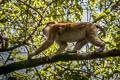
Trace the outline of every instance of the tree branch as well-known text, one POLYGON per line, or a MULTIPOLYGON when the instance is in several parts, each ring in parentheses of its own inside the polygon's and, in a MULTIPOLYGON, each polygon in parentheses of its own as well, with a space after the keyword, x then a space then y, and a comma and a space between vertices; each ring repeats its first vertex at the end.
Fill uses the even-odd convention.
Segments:
POLYGON ((19 0, 20 2, 27 6, 35 11, 42 17, 42 16, 39 11, 34 8, 28 4, 20 0, 19 0))
POLYGON ((0 5, 4 3, 5 0, 2 0, 0 3, 0 5))
POLYGON ((17 70, 28 68, 29 68, 41 65, 52 63, 60 61, 64 61, 67 62, 65 61, 80 60, 88 60, 92 59, 99 58, 111 57, 120 56, 120 49, 115 49, 107 51, 103 52, 98 53, 100 52, 94 52, 86 54, 86 53, 79 54, 73 53, 67 53, 63 54, 62 52, 62 54, 54 55, 47 56, 35 59, 28 60, 22 61, 17 62, 9 64, 5 66, 1 66, 0 69, 0 75, 2 74, 6 74, 14 71, 17 70))
MULTIPOLYGON (((25 41, 22 41, 18 40, 20 41, 15 41, 6 37, 5 37, 1 35, 0 36, 1 41, 2 39, 6 41, 8 44, 8 41, 12 41, 14 43, 19 43, 19 44, 12 47, 6 48, 4 49, 0 48, 0 52, 3 52, 13 50, 19 47, 25 45, 26 45, 30 44, 25 41)), ((2 44, 3 44, 3 43, 2 42, 2 44)))
POLYGON ((103 16, 99 17, 92 22, 93 23, 95 23, 101 19, 105 17, 106 16, 103 16))

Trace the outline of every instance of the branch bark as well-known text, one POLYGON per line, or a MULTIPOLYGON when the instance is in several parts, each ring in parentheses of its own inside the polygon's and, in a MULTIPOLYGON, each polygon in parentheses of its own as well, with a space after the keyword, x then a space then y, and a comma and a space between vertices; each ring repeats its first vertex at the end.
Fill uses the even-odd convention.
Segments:
POLYGON ((103 52, 99 52, 85 53, 78 54, 74 53, 69 53, 54 55, 47 56, 35 59, 28 60, 22 61, 17 62, 13 63, 3 66, 0 67, 0 75, 2 74, 6 74, 14 71, 17 70, 28 68, 29 68, 41 65, 52 63, 60 61, 66 61, 64 62, 75 60, 87 60, 99 58, 111 57, 120 56, 120 49, 114 49, 112 50, 111 50, 103 52))

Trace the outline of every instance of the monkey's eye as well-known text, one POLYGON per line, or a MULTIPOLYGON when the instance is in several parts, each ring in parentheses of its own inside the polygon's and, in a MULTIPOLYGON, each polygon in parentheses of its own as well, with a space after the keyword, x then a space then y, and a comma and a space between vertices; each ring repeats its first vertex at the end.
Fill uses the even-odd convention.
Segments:
POLYGON ((49 24, 50 23, 45 24, 48 26, 49 24))

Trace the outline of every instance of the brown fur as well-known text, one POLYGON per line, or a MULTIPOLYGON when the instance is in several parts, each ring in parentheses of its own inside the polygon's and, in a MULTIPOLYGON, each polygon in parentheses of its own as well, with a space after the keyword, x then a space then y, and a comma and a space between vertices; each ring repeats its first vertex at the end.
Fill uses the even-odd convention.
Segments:
POLYGON ((40 46, 41 47, 37 49, 34 53, 29 56, 30 58, 33 57, 33 56, 38 54, 49 47, 54 43, 55 40, 56 42, 59 46, 59 48, 57 52, 55 53, 60 53, 64 51, 67 46, 67 42, 77 42, 72 52, 76 52, 76 51, 81 49, 83 45, 84 47, 84 45, 89 42, 99 47, 100 47, 99 51, 103 51, 104 47, 104 45, 100 39, 98 37, 96 33, 97 32, 97 28, 100 28, 96 26, 98 25, 95 25, 91 23, 87 22, 73 23, 58 23, 54 21, 49 21, 51 22, 48 22, 46 27, 43 29, 43 33, 48 37, 46 41, 40 46))

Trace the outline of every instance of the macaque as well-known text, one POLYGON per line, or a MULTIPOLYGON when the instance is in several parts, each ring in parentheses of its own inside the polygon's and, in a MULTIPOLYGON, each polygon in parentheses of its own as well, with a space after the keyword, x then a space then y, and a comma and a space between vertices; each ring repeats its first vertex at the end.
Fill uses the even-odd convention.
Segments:
POLYGON ((59 46, 59 48, 57 52, 56 53, 56 54, 61 53, 65 50, 68 44, 66 43, 71 42, 77 42, 74 48, 71 52, 76 52, 82 48, 85 44, 89 42, 95 45, 96 46, 101 47, 97 50, 99 51, 103 51, 104 49, 104 43, 98 38, 97 33, 97 28, 98 28, 102 31, 103 31, 102 28, 95 24, 94 24, 87 22, 71 23, 58 23, 55 21, 51 21, 49 22, 48 22, 46 26, 43 30, 43 35, 44 33, 47 37, 47 39, 33 54, 29 55, 30 60, 33 56, 34 56, 38 54, 49 47, 54 43, 54 40, 59 46))

